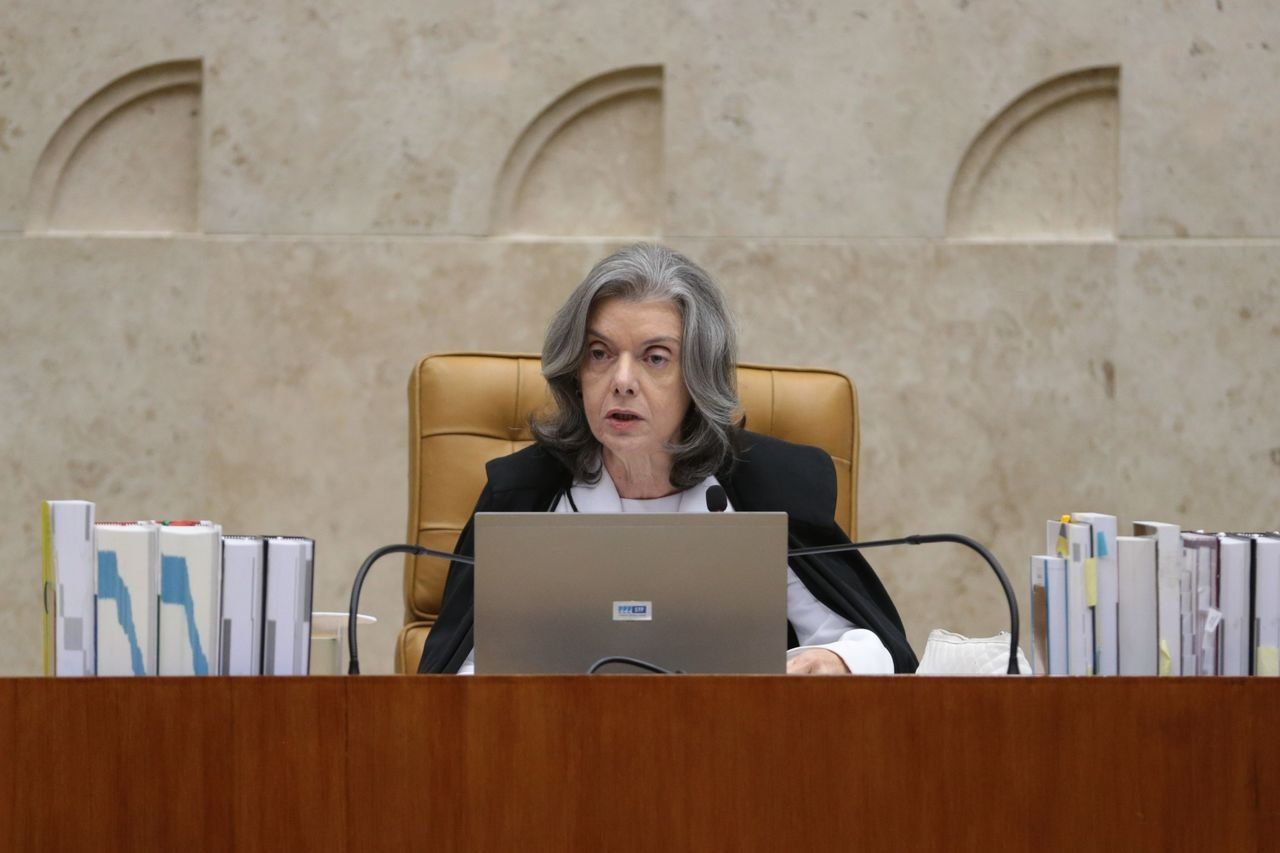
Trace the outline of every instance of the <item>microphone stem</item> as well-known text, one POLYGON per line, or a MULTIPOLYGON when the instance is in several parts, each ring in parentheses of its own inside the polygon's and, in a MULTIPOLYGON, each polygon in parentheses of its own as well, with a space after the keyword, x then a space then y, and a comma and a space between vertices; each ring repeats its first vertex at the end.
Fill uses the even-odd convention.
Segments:
POLYGON ((957 534, 924 534, 898 538, 846 544, 801 548, 788 551, 788 557, 838 553, 880 547, 908 544, 913 545, 943 542, 962 544, 977 552, 989 565, 1001 584, 1007 600, 1010 616, 1010 647, 1007 674, 1019 674, 1017 655, 1020 622, 1015 593, 1007 575, 994 556, 987 548, 969 537, 957 534))
POLYGON ((474 558, 435 550, 415 545, 397 544, 380 547, 367 557, 358 571, 354 580, 350 599, 348 629, 349 651, 349 661, 348 674, 355 675, 360 674, 358 655, 357 623, 359 598, 365 578, 374 563, 386 555, 394 553, 407 553, 422 556, 431 556, 474 565, 474 558))

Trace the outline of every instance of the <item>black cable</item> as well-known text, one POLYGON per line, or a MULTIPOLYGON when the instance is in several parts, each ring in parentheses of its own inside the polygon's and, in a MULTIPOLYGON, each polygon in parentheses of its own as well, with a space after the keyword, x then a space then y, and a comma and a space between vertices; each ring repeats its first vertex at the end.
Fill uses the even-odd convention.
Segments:
POLYGON ((376 550, 367 557, 356 575, 353 585, 350 601, 348 629, 349 649, 350 656, 348 674, 360 674, 358 659, 357 642, 357 631, 358 605, 360 594, 365 577, 375 562, 388 554, 397 553, 407 553, 423 556, 431 556, 474 565, 474 558, 435 550, 416 545, 399 544, 384 546, 376 550))
POLYGON ((1007 674, 1019 674, 1017 655, 1020 622, 1015 593, 1006 574, 992 553, 981 544, 961 534, 935 534, 912 535, 903 538, 794 549, 787 551, 787 557, 827 554, 878 547, 906 544, 914 545, 943 542, 950 542, 964 545, 979 553, 995 573, 1003 588, 1010 612, 1010 650, 1007 674))
POLYGON ((679 670, 673 671, 645 661, 627 656, 606 656, 593 663, 587 671, 588 676, 594 674, 602 667, 611 663, 622 663, 655 673, 662 674, 681 674, 679 670))

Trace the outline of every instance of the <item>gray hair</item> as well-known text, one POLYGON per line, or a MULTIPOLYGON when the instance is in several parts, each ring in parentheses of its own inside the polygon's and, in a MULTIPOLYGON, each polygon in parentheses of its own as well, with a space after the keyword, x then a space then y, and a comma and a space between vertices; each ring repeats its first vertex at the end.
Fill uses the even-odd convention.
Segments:
POLYGON ((731 462, 741 418, 736 386, 736 333, 722 293, 709 274, 680 253, 658 245, 635 243, 600 261, 574 290, 549 324, 542 351, 542 369, 556 406, 548 415, 531 418, 530 425, 535 439, 568 466, 576 480, 595 483, 601 475, 600 445, 590 430, 579 392, 579 372, 585 355, 587 320, 592 308, 598 301, 615 296, 632 302, 671 301, 679 310, 683 325, 680 365, 691 403, 680 429, 678 441, 666 447, 674 456, 670 482, 677 489, 689 489, 731 462))

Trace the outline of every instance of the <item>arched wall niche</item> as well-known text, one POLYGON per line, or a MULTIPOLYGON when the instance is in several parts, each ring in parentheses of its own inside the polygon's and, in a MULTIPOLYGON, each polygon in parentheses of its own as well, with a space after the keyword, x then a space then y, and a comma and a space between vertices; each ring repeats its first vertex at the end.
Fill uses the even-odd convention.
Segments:
POLYGON ((592 78, 561 96, 530 122, 508 154, 497 181, 491 216, 491 233, 501 235, 569 236, 588 235, 612 236, 657 235, 661 226, 663 137, 662 126, 662 66, 641 66, 621 69, 592 78))
POLYGON ((1120 67, 1106 66, 1079 70, 1051 78, 1019 96, 986 125, 970 145, 957 170, 948 199, 947 237, 998 240, 1044 239, 1049 240, 1108 239, 1114 237, 1118 192, 1119 108, 1120 67))
POLYGON ((187 232, 199 229, 199 167, 202 66, 200 59, 183 59, 143 67, 114 80, 87 99, 63 121, 46 146, 36 166, 29 195, 27 232, 187 232))

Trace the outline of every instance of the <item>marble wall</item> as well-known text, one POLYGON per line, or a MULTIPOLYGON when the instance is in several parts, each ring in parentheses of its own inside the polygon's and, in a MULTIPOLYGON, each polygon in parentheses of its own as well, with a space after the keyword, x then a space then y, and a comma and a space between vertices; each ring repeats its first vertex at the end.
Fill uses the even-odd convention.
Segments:
MULTIPOLYGON (((317 608, 343 608, 354 568, 373 547, 403 537, 406 512, 406 378, 421 353, 452 350, 537 351, 547 316, 596 259, 634 238, 664 240, 717 274, 740 318, 745 360, 837 367, 856 380, 863 408, 860 531, 865 537, 952 529, 989 542, 1024 591, 1027 555, 1043 548, 1043 519, 1084 508, 1207 528, 1280 526, 1280 285, 1280 163, 1272 153, 1280 125, 1280 10, 1262 0, 808 2, 336 2, 9 0, 0 28, 0 473, 0 509, 10 521, 0 551, 0 673, 33 674, 40 668, 38 501, 51 496, 95 499, 100 518, 204 516, 238 531, 292 531, 317 538, 317 608)), ((996 585, 975 558, 940 547, 875 555, 919 651, 931 626, 986 635, 1007 622, 996 585)), ((388 671, 401 610, 399 565, 390 560, 366 587, 366 606, 382 623, 363 634, 366 671, 388 671)))

